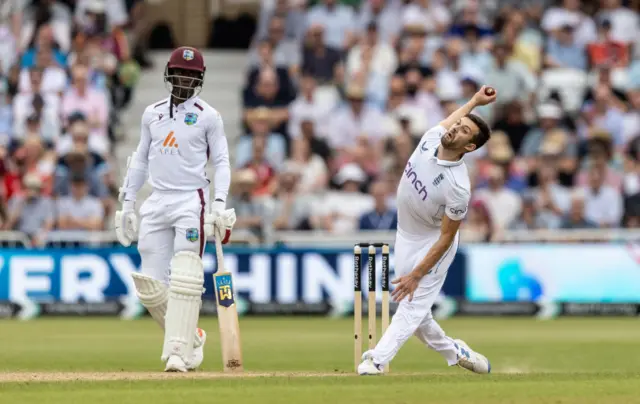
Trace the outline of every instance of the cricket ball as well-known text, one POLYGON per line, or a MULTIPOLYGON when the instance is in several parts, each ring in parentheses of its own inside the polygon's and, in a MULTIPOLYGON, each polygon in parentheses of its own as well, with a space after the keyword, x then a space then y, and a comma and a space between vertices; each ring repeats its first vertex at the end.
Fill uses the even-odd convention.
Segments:
POLYGON ((487 87, 485 90, 485 94, 488 96, 493 96, 495 93, 495 89, 491 87, 487 87))

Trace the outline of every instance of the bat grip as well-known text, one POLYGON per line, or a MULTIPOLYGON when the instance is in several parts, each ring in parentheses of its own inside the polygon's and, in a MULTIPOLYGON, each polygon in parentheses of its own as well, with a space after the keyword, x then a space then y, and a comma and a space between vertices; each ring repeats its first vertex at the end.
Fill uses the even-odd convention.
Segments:
POLYGON ((221 273, 225 272, 224 261, 222 246, 222 240, 223 236, 220 234, 220 230, 214 225, 214 238, 216 255, 217 265, 217 273, 221 273))

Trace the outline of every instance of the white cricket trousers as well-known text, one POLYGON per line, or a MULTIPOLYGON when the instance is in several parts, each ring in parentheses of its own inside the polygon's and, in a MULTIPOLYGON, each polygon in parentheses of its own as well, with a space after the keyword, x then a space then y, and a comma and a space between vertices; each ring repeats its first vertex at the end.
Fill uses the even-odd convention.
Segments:
POLYGON ((150 197, 143 203, 140 209, 141 221, 139 231, 138 249, 141 257, 141 272, 168 285, 169 280, 171 259, 179 251, 191 251, 203 256, 206 239, 204 235, 204 216, 208 203, 208 188, 191 191, 162 191, 154 190, 150 197))
MULTIPOLYGON (((431 309, 444 283, 449 268, 455 257, 459 243, 459 233, 452 244, 439 261, 433 268, 432 272, 423 278, 415 292, 411 302, 406 296, 399 304, 396 312, 388 328, 372 352, 375 364, 385 365, 393 359, 406 341, 414 334, 425 345, 441 354, 450 366, 457 363, 457 353, 452 339, 448 337, 439 325, 433 318, 431 309)), ((396 277, 408 274, 420 263, 439 236, 439 231, 432 237, 419 240, 405 235, 399 230, 396 236, 394 252, 396 277)))

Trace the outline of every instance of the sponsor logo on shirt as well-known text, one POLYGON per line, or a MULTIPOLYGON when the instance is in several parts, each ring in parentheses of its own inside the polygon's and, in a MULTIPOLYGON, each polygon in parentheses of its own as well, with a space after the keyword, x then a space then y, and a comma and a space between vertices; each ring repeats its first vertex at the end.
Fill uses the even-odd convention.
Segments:
POLYGON ((410 161, 408 161, 404 171, 406 178, 410 181, 414 188, 418 193, 424 202, 427 198, 427 192, 426 187, 421 180, 417 179, 417 174, 414 170, 414 168, 410 161))
POLYGON ((160 151, 161 154, 170 155, 179 155, 179 146, 172 130, 165 138, 160 151))

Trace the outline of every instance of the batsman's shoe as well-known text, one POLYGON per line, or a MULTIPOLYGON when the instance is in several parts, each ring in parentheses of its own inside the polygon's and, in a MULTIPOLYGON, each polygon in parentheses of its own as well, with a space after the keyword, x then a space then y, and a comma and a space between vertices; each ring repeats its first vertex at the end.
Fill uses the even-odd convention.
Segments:
POLYGON ((371 354, 369 350, 363 354, 361 364, 358 365, 357 371, 359 375, 379 375, 383 374, 383 366, 379 365, 375 363, 371 354))
POLYGON ((175 355, 170 355, 166 363, 165 372, 187 372, 187 366, 183 360, 179 356, 175 355))
POLYGON ((454 344, 458 352, 458 361, 457 365, 468 370, 481 374, 488 374, 491 370, 491 366, 489 360, 481 354, 474 351, 463 341, 459 339, 454 340, 454 344))
POLYGON ((202 364, 204 357, 204 350, 203 350, 207 335, 205 331, 201 328, 197 328, 196 333, 197 337, 195 341, 193 353, 192 358, 187 365, 187 370, 195 370, 202 364))

